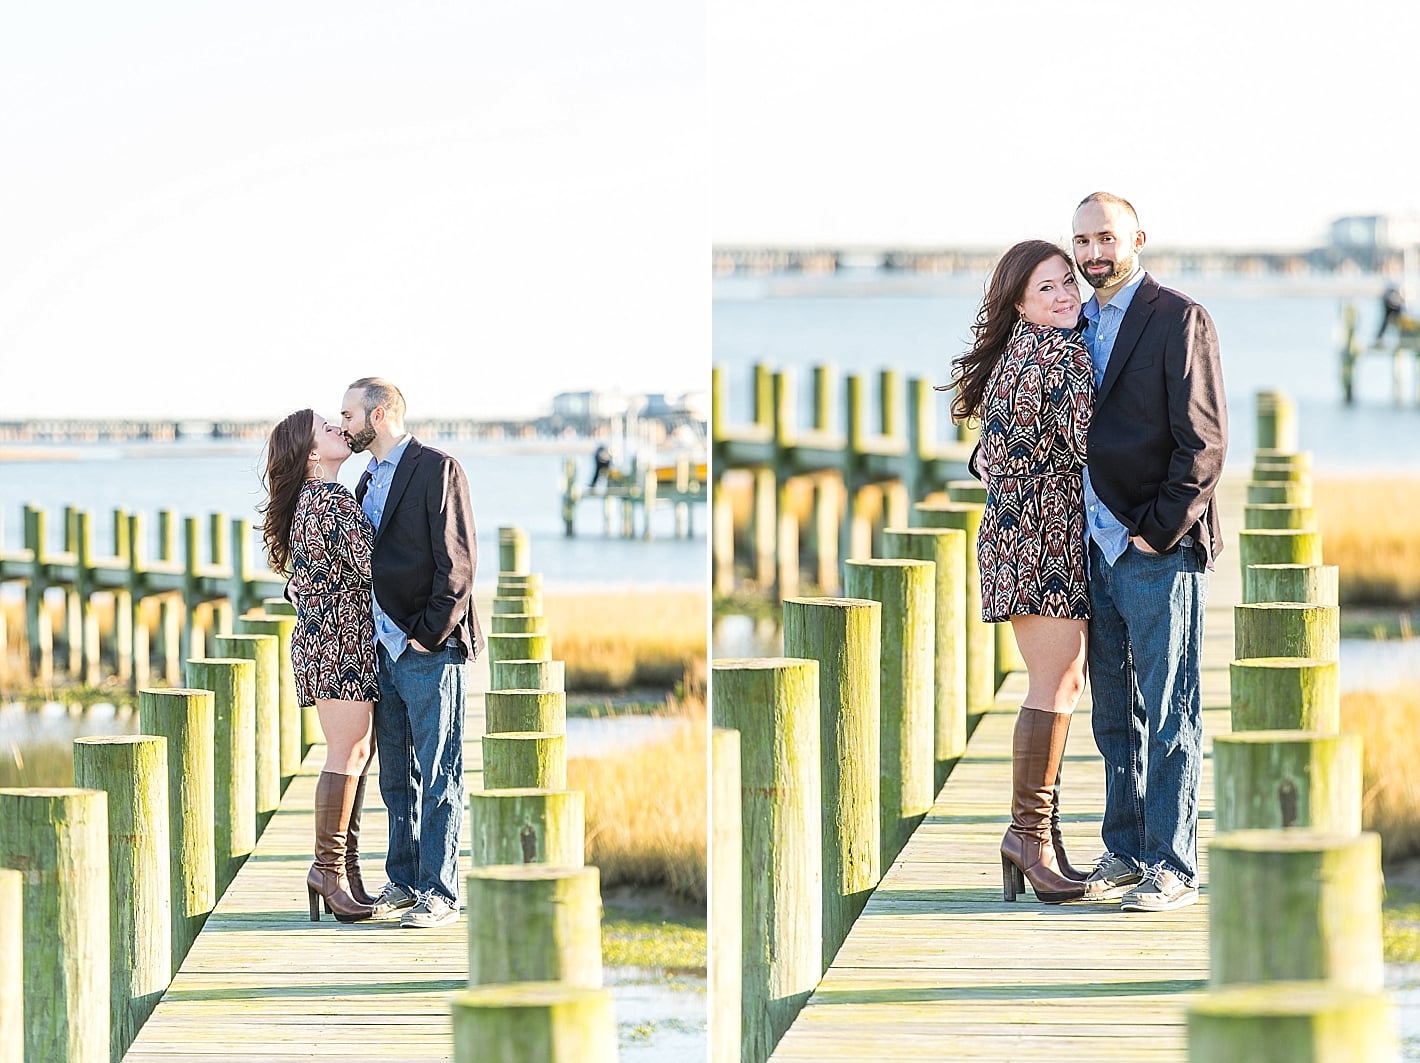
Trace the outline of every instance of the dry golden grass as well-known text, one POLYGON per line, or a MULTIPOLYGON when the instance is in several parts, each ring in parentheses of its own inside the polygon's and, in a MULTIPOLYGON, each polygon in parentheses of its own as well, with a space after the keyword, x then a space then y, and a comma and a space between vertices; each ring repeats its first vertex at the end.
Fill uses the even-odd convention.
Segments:
POLYGON ((586 860, 599 867, 603 890, 620 884, 663 888, 679 898, 703 905, 707 890, 707 715, 704 689, 699 688, 682 700, 668 699, 666 711, 678 720, 670 735, 609 756, 568 760, 568 787, 585 793, 586 860))
POLYGON ((1420 759, 1420 690, 1399 687, 1390 690, 1347 693, 1341 700, 1341 731, 1360 734, 1363 744, 1363 827, 1381 834, 1384 859, 1389 863, 1420 855, 1420 775, 1415 768, 1420 759))
POLYGON ((555 657, 564 661, 568 690, 624 690, 638 685, 670 689, 688 675, 693 685, 704 681, 708 648, 707 596, 702 588, 634 590, 569 594, 546 592, 543 604, 555 657))
POLYGON ((1420 602, 1420 478, 1356 478, 1315 478, 1313 485, 1313 498, 1326 563, 1339 566, 1341 604, 1403 606, 1420 602))

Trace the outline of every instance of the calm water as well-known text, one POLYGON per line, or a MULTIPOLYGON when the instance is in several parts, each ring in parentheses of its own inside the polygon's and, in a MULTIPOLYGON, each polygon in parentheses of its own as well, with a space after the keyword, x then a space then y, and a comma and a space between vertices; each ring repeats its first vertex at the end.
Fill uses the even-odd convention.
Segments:
MULTIPOLYGON (((1404 377, 1407 406, 1393 404, 1390 358, 1367 354, 1356 368, 1357 403, 1349 408, 1342 403, 1339 373, 1343 303, 1352 302, 1360 315, 1359 334, 1369 340, 1378 323, 1380 281, 1362 278, 1344 287, 1334 281, 1265 282, 1251 279, 1161 277, 1160 281, 1188 293, 1209 308, 1220 337, 1231 422, 1230 466, 1249 464, 1254 446, 1253 395, 1261 389, 1280 389, 1291 395, 1298 407, 1299 447, 1312 451, 1317 470, 1420 471, 1420 449, 1412 444, 1420 424, 1420 412, 1414 405, 1414 361, 1407 358, 1404 377)), ((951 360, 965 349, 982 291, 982 279, 908 276, 897 278, 866 271, 822 277, 720 278, 713 285, 713 359, 728 375, 732 424, 749 419, 748 368, 758 361, 774 369, 797 367, 801 414, 807 424, 809 367, 826 363, 872 380, 880 369, 897 369, 902 375, 944 384, 949 377, 951 360)), ((948 400, 943 395, 937 408, 939 432, 948 431, 948 400)))
MULTIPOLYGON (((590 444, 570 444, 565 450, 529 452, 480 443, 439 443, 464 464, 482 547, 477 582, 480 589, 491 588, 497 576, 497 527, 518 525, 530 534, 530 567, 543 575, 545 586, 704 585, 707 562, 704 506, 695 509, 690 539, 675 539, 672 507, 662 503, 652 517, 653 540, 606 538, 599 503, 585 502, 579 507, 576 538, 564 537, 561 515, 564 461, 573 459, 582 485, 590 478, 590 444)), ((0 548, 15 549, 22 544, 22 506, 30 502, 48 510, 51 542, 60 545, 62 507, 70 504, 93 512, 96 545, 102 553, 111 542, 112 510, 118 508, 149 514, 150 535, 156 535, 156 512, 167 507, 182 516, 204 517, 214 511, 260 523, 256 508, 264 499, 259 478, 260 444, 214 445, 196 441, 159 444, 111 445, 102 444, 28 448, 7 446, 0 457, 0 548)), ((364 465, 358 455, 345 463, 339 479, 352 489, 364 465)), ((254 532, 252 558, 260 559, 259 534, 254 532)))

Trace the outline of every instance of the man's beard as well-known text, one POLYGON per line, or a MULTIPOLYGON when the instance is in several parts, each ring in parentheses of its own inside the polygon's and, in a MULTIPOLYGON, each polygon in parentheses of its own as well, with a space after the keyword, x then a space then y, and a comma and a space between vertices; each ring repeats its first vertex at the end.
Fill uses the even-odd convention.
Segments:
POLYGON ((1085 262, 1077 262, 1080 274, 1092 288, 1098 289, 1117 284, 1128 278, 1134 271, 1137 261, 1136 255, 1131 254, 1125 258, 1111 263, 1106 260, 1093 260, 1085 262), (1087 267, 1102 264, 1111 265, 1112 269, 1107 273, 1097 276, 1089 273, 1087 267))
POLYGON ((364 426, 355 432, 344 432, 345 437, 353 453, 365 452, 376 437, 376 433, 370 425, 367 417, 364 426))

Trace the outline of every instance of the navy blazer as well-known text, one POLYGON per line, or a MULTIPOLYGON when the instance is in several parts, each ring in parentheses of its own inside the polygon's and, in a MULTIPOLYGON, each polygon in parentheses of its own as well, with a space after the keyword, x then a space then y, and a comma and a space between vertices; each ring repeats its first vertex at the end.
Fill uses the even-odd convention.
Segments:
POLYGON ((1162 286, 1146 272, 1123 319, 1097 398, 1088 438, 1087 465, 1095 492, 1130 531, 1161 553, 1173 549, 1186 534, 1192 536, 1208 568, 1223 547, 1214 493, 1222 473, 1227 445, 1227 412, 1217 335, 1208 311, 1185 295, 1162 286))
MULTIPOLYGON (((467 481, 459 463, 448 455, 411 438, 396 468, 374 543, 372 570, 374 594, 382 609, 407 636, 431 651, 442 648, 451 637, 456 640, 471 659, 481 651, 484 640, 473 599, 477 554, 476 534, 467 481)), ((360 478, 354 495, 362 504, 371 476, 367 469, 360 478)))

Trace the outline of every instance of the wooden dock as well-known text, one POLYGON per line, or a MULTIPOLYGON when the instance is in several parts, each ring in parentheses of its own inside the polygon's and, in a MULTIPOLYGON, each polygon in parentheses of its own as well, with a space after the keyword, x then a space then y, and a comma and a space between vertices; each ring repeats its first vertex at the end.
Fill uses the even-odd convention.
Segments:
MULTIPOLYGON (((343 925, 323 913, 320 924, 309 922, 305 877, 312 858, 314 789, 325 756, 324 744, 312 748, 251 855, 216 907, 163 998, 124 1057, 125 1063, 187 1059, 205 1062, 259 1060, 282 1063, 328 1058, 390 1062, 453 1059, 450 996, 465 986, 468 968, 466 911, 447 926, 426 930, 401 929, 398 918, 343 925)), ((482 788, 481 741, 489 670, 486 653, 471 665, 464 741, 466 786, 471 790, 482 788)), ((388 824, 373 767, 361 830, 362 863, 368 888, 376 892, 385 882, 383 863, 388 824)), ((469 869, 468 818, 465 814, 459 885, 469 869)))
MULTIPOLYGON (((1042 906, 1032 895, 1009 904, 1002 900, 999 842, 1009 822, 1010 752, 1015 713, 1027 687, 1023 673, 1010 674, 923 822, 881 881, 819 985, 772 1055, 776 1063, 830 1063, 835 1060, 977 1060, 1003 1063, 1072 1058, 1106 1061, 1186 1061, 1185 1010, 1206 986, 1209 967, 1206 851, 1213 824, 1212 736, 1229 731, 1229 663, 1233 658, 1233 606, 1242 600, 1236 533, 1242 526, 1243 484, 1229 478, 1220 490, 1224 528, 1231 540, 1210 580, 1204 651, 1205 746, 1199 844, 1204 888, 1198 904, 1166 914, 1124 913, 1115 902, 1042 906)), ((1099 826, 1103 805, 1103 769, 1091 736, 1088 692, 1073 720, 1062 776, 1062 825, 1073 862, 1083 866, 1100 851, 1099 826)))

